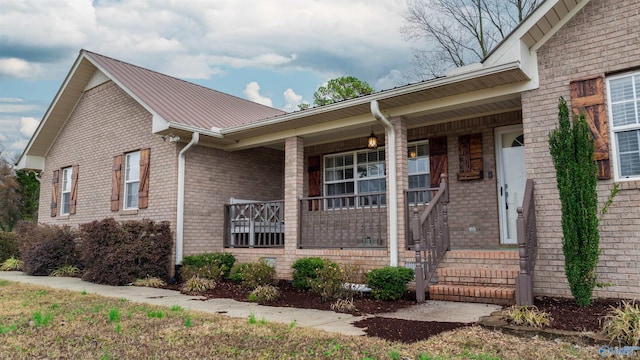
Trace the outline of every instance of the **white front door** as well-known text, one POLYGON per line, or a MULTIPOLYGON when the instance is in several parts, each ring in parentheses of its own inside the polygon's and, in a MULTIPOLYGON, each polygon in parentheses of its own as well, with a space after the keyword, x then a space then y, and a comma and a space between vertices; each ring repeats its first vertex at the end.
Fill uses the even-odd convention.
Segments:
POLYGON ((517 231, 516 226, 517 210, 522 204, 526 180, 525 164, 524 157, 524 140, 522 126, 517 124, 516 126, 497 128, 495 133, 496 143, 497 175, 498 197, 500 222, 501 244, 517 244, 517 231))

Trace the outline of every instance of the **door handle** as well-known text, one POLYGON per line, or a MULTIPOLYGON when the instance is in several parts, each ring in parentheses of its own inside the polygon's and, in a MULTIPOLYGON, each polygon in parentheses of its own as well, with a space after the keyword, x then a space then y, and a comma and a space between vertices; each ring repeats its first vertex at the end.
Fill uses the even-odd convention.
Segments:
POLYGON ((505 207, 507 211, 509 208, 508 202, 508 198, 509 194, 507 190, 508 186, 508 184, 506 184, 504 185, 505 193, 505 207))

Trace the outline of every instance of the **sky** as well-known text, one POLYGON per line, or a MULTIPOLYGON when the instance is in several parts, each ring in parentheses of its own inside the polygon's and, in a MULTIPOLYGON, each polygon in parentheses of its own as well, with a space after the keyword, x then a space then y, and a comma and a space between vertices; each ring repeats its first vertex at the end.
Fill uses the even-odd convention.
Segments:
POLYGON ((292 112, 301 101, 312 103, 314 91, 329 79, 349 75, 368 82, 377 92, 405 84, 411 71, 411 44, 403 39, 400 31, 407 0, 93 0, 0 0, 0 148, 5 156, 14 157, 21 153, 63 82, 82 48, 253 101, 292 112))

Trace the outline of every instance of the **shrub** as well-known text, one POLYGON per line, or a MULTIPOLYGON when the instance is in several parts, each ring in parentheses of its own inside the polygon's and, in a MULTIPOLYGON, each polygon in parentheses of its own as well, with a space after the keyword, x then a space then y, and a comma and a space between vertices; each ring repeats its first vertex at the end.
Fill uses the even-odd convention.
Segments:
POLYGON ((147 277, 140 279, 136 279, 133 284, 135 286, 147 287, 160 288, 165 286, 166 282, 156 277, 147 277))
POLYGON ((42 225, 34 226, 19 234, 21 246, 20 252, 23 263, 23 269, 27 274, 32 275, 45 276, 50 275, 52 271, 65 265, 70 265, 82 268, 81 263, 78 242, 79 240, 77 231, 67 226, 62 227, 60 226, 42 225))
POLYGON ((214 288, 216 284, 213 280, 201 278, 197 276, 195 276, 187 280, 182 289, 182 291, 188 294, 195 294, 207 291, 214 288))
POLYGON ((223 274, 222 269, 215 264, 210 264, 197 267, 193 265, 183 265, 180 270, 180 277, 183 279, 189 279, 195 276, 199 277, 213 280, 217 282, 222 278, 223 274))
POLYGON ((320 295, 324 302, 341 298, 345 295, 345 288, 343 287, 344 281, 344 273, 342 268, 336 262, 326 260, 322 267, 316 269, 315 274, 315 278, 308 279, 308 282, 311 287, 311 291, 316 294, 320 295))
POLYGON ((373 298, 390 301, 396 300, 401 298, 406 290, 407 284, 410 281, 414 279, 414 270, 402 267, 394 267, 389 266, 372 270, 367 274, 367 284, 372 290, 373 298))
POLYGON ((269 303, 273 302, 279 299, 280 295, 279 289, 272 285, 262 285, 257 287, 250 293, 249 297, 249 301, 256 302, 260 304, 269 303))
MULTIPOLYGON (((233 254, 227 253, 205 253, 201 254, 185 256, 182 263, 183 267, 188 266, 194 268, 198 268, 213 265, 219 268, 223 277, 228 278, 236 260, 233 254)), ((189 277, 185 276, 184 278, 188 279, 189 277)))
POLYGON ((20 255, 19 250, 19 245, 17 233, 0 231, 0 264, 11 257, 19 258, 20 255))
POLYGON ((262 285, 269 285, 273 283, 275 276, 275 269, 264 260, 261 259, 253 263, 240 264, 240 266, 234 267, 234 271, 232 273, 231 278, 237 281, 239 279, 242 286, 248 289, 252 290, 262 285))
POLYGON ((229 277, 230 280, 239 283, 243 282, 242 281, 242 275, 245 270, 251 265, 248 263, 242 263, 234 265, 234 266, 231 270, 229 277))
POLYGON ((50 275, 56 277, 74 277, 78 275, 80 271, 77 266, 69 265, 64 265, 52 271, 50 275))
POLYGON ((317 270, 322 268, 328 260, 326 260, 316 257, 304 257, 306 258, 301 258, 295 261, 292 266, 293 270, 292 278, 293 278, 292 284, 294 288, 301 290, 307 290, 311 289, 311 285, 309 281, 317 277, 316 272, 317 270))
POLYGON ((21 271, 23 267, 23 263, 20 259, 13 257, 10 258, 5 260, 0 267, 0 271, 21 271))
POLYGON ((131 283, 136 279, 148 276, 164 279, 168 277, 170 269, 170 258, 173 242, 173 238, 168 221, 157 223, 148 219, 136 221, 117 222, 111 218, 84 224, 80 226, 84 241, 83 247, 82 258, 86 268, 82 280, 111 285, 123 285, 131 283))
POLYGON ((356 309, 353 299, 337 299, 336 302, 332 303, 330 306, 331 310, 336 312, 345 313, 351 313, 355 311, 356 309))
POLYGON ((507 312, 507 317, 513 324, 518 325, 524 325, 536 328, 548 326, 551 320, 550 316, 545 312, 540 312, 536 306, 512 306, 507 312))
POLYGON ((638 304, 633 302, 624 302, 623 300, 622 306, 612 309, 611 313, 607 316, 607 320, 603 329, 603 333, 613 341, 617 342, 621 346, 640 346, 640 308, 638 304))

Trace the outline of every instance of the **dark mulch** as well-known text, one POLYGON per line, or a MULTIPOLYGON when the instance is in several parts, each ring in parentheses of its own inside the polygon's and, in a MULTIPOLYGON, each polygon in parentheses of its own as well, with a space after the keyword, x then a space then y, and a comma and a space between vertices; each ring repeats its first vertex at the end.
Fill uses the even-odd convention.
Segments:
MULTIPOLYGON (((601 328, 605 317, 612 307, 621 304, 621 299, 593 299, 591 306, 583 308, 576 305, 573 299, 545 297, 538 297, 534 300, 538 310, 546 312, 553 318, 550 328, 574 331, 589 331, 598 332, 601 328)), ((371 317, 354 323, 355 326, 365 329, 368 336, 375 336, 391 341, 398 341, 409 343, 427 339, 440 333, 473 324, 416 321, 377 317, 371 317)), ((285 281, 280 281, 277 285, 282 295, 278 301, 264 305, 273 306, 330 310, 331 303, 323 301, 318 296, 307 291, 301 291, 294 289, 290 283, 285 281)), ((415 292, 407 291, 401 300, 390 302, 372 299, 368 293, 361 296, 355 296, 354 301, 357 310, 351 314, 355 315, 376 314, 395 311, 415 304, 415 292)), ((229 298, 240 301, 246 301, 250 292, 231 282, 219 282, 215 289, 199 295, 209 298, 229 298)), ((174 284, 166 287, 175 290, 180 290, 180 286, 174 284)))

